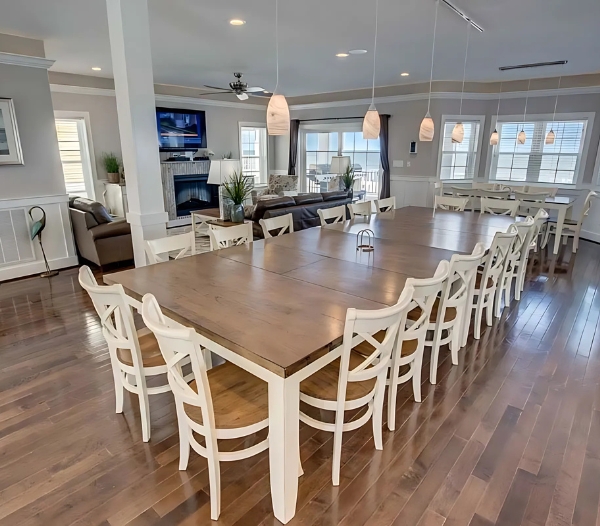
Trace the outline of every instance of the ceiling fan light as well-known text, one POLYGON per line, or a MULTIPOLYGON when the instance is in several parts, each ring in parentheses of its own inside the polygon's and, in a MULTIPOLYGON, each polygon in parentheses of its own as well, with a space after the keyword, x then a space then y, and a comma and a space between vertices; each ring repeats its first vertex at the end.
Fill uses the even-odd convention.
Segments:
POLYGON ((380 132, 380 119, 379 114, 373 103, 371 104, 364 118, 363 123, 363 139, 375 139, 379 138, 380 132))
POLYGON ((429 142, 433 141, 435 129, 434 121, 431 117, 428 111, 422 122, 420 127, 419 136, 419 140, 423 142, 429 142))
POLYGON ((279 135, 287 135, 290 131, 290 115, 288 103, 283 95, 279 94, 273 94, 270 99, 267 110, 267 125, 268 135, 274 136, 279 135))
POLYGON ((490 138, 490 145, 493 146, 498 145, 499 143, 499 134, 496 129, 495 129, 490 138))
POLYGON ((518 136, 517 140, 519 144, 524 145, 526 141, 526 134, 524 131, 524 129, 522 129, 522 130, 518 135, 518 136))
POLYGON ((545 144, 549 145, 553 145, 555 142, 555 133, 552 128, 549 133, 547 135, 545 140, 545 144))
POLYGON ((453 143, 462 143, 464 139, 464 126, 462 122, 458 122, 455 126, 452 132, 451 138, 453 143))

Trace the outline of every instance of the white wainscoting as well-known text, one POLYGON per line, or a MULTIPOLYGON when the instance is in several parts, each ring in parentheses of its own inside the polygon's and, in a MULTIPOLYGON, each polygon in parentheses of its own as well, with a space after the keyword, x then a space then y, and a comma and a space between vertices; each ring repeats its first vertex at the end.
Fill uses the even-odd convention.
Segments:
POLYGON ((42 237, 47 258, 51 269, 58 269, 78 265, 78 260, 73 239, 68 207, 68 195, 56 195, 42 197, 0 200, 0 214, 4 220, 0 233, 0 246, 6 246, 6 257, 0 257, 0 282, 43 272, 45 268, 42 253, 37 240, 30 242, 29 235, 31 220, 27 212, 32 206, 40 206, 46 212, 47 222, 42 237))

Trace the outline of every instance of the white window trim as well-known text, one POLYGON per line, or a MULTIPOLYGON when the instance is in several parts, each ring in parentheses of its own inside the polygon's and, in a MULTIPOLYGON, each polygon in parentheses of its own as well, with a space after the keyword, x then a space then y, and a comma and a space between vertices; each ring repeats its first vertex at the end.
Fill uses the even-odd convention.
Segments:
POLYGON ((439 138, 438 156, 436 180, 452 182, 459 184, 466 182, 473 181, 478 178, 483 145, 483 138, 485 131, 485 127, 486 115, 442 115, 439 138), (474 174, 473 178, 457 179, 441 179, 441 167, 443 147, 443 133, 447 121, 461 121, 479 122, 480 125, 476 157, 475 156, 474 174))
MULTIPOLYGON (((581 157, 577 170, 576 179, 572 184, 535 182, 535 186, 574 189, 579 189, 582 185, 582 179, 585 173, 592 133, 591 133, 594 128, 595 112, 578 112, 574 113, 557 113, 555 117, 553 113, 539 114, 531 114, 525 116, 525 122, 536 121, 553 121, 587 120, 581 157)), ((495 115, 492 117, 490 130, 496 129, 497 123, 510 122, 523 122, 523 114, 515 115, 500 115, 497 119, 495 115)), ((491 181, 491 169, 494 162, 494 146, 489 145, 488 139, 488 152, 485 175, 485 181, 490 182, 496 182, 495 180, 491 181)), ((600 184, 600 179, 596 181, 600 184)))
POLYGON ((600 188, 600 143, 599 141, 594 171, 593 173, 592 182, 592 187, 599 188, 600 188))
POLYGON ((83 121, 85 128, 85 135, 82 139, 83 145, 83 156, 84 166, 87 164, 89 169, 89 174, 85 169, 84 174, 86 190, 90 199, 96 200, 96 182, 100 182, 97 173, 95 154, 92 137, 90 116, 89 112, 81 111, 56 110, 54 113, 54 119, 79 119, 83 121))
POLYGON ((241 166, 243 153, 241 134, 242 127, 248 127, 261 128, 265 129, 266 133, 265 145, 263 159, 264 157, 264 173, 265 181, 257 184, 255 181, 255 186, 267 186, 269 178, 269 169, 268 165, 269 155, 269 137, 266 122, 246 122, 238 121, 238 137, 239 159, 241 166))

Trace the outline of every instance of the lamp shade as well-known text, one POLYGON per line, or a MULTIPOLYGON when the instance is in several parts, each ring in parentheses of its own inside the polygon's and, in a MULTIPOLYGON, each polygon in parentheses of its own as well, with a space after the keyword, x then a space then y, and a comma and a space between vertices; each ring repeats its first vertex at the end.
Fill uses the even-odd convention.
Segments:
POLYGON ((267 125, 268 135, 274 136, 277 135, 287 135, 290 131, 290 114, 287 102, 284 96, 280 94, 273 94, 270 99, 267 110, 267 125))
POLYGON ((453 144, 454 143, 462 143, 464 138, 464 126, 462 122, 460 122, 455 125, 451 135, 453 144))
POLYGON ((380 119, 379 114, 374 105, 372 103, 364 118, 363 123, 363 139, 375 139, 379 138, 380 132, 380 119))
POLYGON ((519 144, 524 145, 526 141, 526 134, 523 129, 518 135, 518 136, 517 140, 519 144))
POLYGON ((498 145, 499 141, 499 134, 496 129, 495 129, 490 138, 490 145, 493 146, 498 145))
POLYGON ((206 184, 216 184, 221 185, 233 176, 234 173, 240 170, 240 160, 224 159, 222 160, 214 160, 210 162, 209 176, 206 184))
POLYGON ((348 156, 333 156, 331 162, 330 173, 335 174, 341 174, 345 173, 348 168, 350 167, 351 163, 351 158, 348 156))
POLYGON ((435 124, 428 111, 421 124, 419 134, 419 140, 423 142, 430 142, 434 139, 435 124))
POLYGON ((547 135, 545 140, 545 144, 552 145, 554 144, 555 140, 555 133, 552 128, 549 133, 547 135))

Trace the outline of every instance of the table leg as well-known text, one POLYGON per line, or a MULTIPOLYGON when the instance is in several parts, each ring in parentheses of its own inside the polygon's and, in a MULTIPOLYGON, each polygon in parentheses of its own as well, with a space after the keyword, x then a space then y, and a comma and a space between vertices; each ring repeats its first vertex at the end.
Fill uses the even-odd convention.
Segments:
POLYGON ((299 382, 292 377, 286 378, 277 377, 269 380, 269 443, 270 479, 273 509, 275 517, 284 524, 288 523, 295 515, 298 489, 299 463, 299 382))
POLYGON ((192 255, 196 254, 196 219, 195 214, 191 213, 192 225, 192 231, 193 235, 192 248, 192 255))
POLYGON ((566 216, 566 212, 567 212, 566 208, 562 207, 558 209, 558 214, 556 226, 556 230, 554 247, 553 254, 556 255, 559 253, 560 246, 562 237, 562 233, 566 216))

